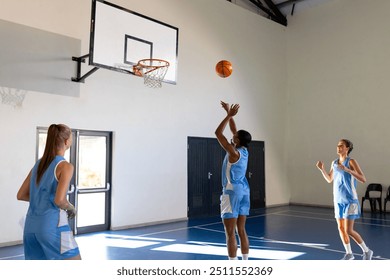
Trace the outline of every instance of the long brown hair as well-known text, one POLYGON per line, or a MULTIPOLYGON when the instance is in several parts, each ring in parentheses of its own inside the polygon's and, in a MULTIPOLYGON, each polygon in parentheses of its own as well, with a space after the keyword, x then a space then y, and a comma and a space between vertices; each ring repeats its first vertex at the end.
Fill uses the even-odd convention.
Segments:
POLYGON ((37 183, 39 183, 44 173, 57 154, 58 150, 60 150, 65 144, 65 140, 69 139, 71 135, 71 129, 65 125, 61 124, 53 124, 49 126, 46 143, 44 153, 42 157, 38 166, 37 175, 37 183))

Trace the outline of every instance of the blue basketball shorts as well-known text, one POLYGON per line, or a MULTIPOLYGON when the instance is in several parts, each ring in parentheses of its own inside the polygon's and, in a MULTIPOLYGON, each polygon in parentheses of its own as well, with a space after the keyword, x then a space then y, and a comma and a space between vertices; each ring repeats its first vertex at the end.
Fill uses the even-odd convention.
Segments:
POLYGON ((221 195, 220 199, 221 203, 220 202, 221 218, 223 219, 236 218, 240 215, 246 216, 249 215, 250 205, 250 198, 249 194, 243 193, 238 194, 233 191, 227 191, 221 195))
POLYGON ((28 260, 61 260, 74 257, 80 254, 78 245, 67 222, 66 212, 61 210, 60 217, 60 222, 58 226, 36 230, 30 230, 25 228, 23 239, 25 259, 28 260))
POLYGON ((342 203, 336 203, 334 204, 335 218, 338 219, 356 219, 360 218, 360 208, 358 203, 350 203, 346 204, 342 203))

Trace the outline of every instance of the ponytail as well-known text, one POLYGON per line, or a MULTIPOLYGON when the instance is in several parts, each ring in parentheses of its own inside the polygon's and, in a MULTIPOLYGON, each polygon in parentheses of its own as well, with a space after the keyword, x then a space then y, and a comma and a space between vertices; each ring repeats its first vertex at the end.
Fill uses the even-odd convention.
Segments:
POLYGON ((37 184, 39 183, 44 173, 57 154, 57 153, 65 144, 65 140, 69 139, 71 132, 70 128, 62 124, 53 124, 49 126, 46 143, 44 153, 42 157, 38 166, 37 175, 37 184))

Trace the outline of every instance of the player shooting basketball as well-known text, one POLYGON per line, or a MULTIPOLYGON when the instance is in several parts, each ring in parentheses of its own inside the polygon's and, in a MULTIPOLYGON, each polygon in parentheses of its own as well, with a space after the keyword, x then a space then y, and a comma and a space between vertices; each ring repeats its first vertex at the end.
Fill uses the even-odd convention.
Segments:
POLYGON ((234 104, 230 106, 221 100, 221 104, 227 113, 227 115, 218 126, 215 132, 217 138, 222 148, 227 152, 223 162, 222 171, 222 183, 223 191, 221 197, 221 216, 224 225, 229 259, 233 260, 237 260, 237 243, 235 231, 237 229, 240 241, 240 246, 243 260, 247 260, 249 252, 249 242, 245 228, 246 220, 246 216, 249 215, 250 203, 250 191, 248 182, 245 176, 248 162, 248 145, 251 141, 251 134, 244 130, 237 131, 235 122, 233 118, 238 112, 239 108, 239 104, 234 104), (228 123, 230 127, 233 137, 230 143, 223 133, 228 123))

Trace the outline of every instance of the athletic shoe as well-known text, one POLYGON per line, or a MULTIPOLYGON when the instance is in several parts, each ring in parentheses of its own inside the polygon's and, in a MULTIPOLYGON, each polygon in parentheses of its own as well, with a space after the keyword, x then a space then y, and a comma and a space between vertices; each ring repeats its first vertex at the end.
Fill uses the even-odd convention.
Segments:
POLYGON ((353 260, 354 259, 354 255, 352 254, 345 254, 343 258, 340 260, 353 260))
POLYGON ((368 251, 363 253, 363 260, 371 260, 373 255, 373 251, 369 249, 368 251))

